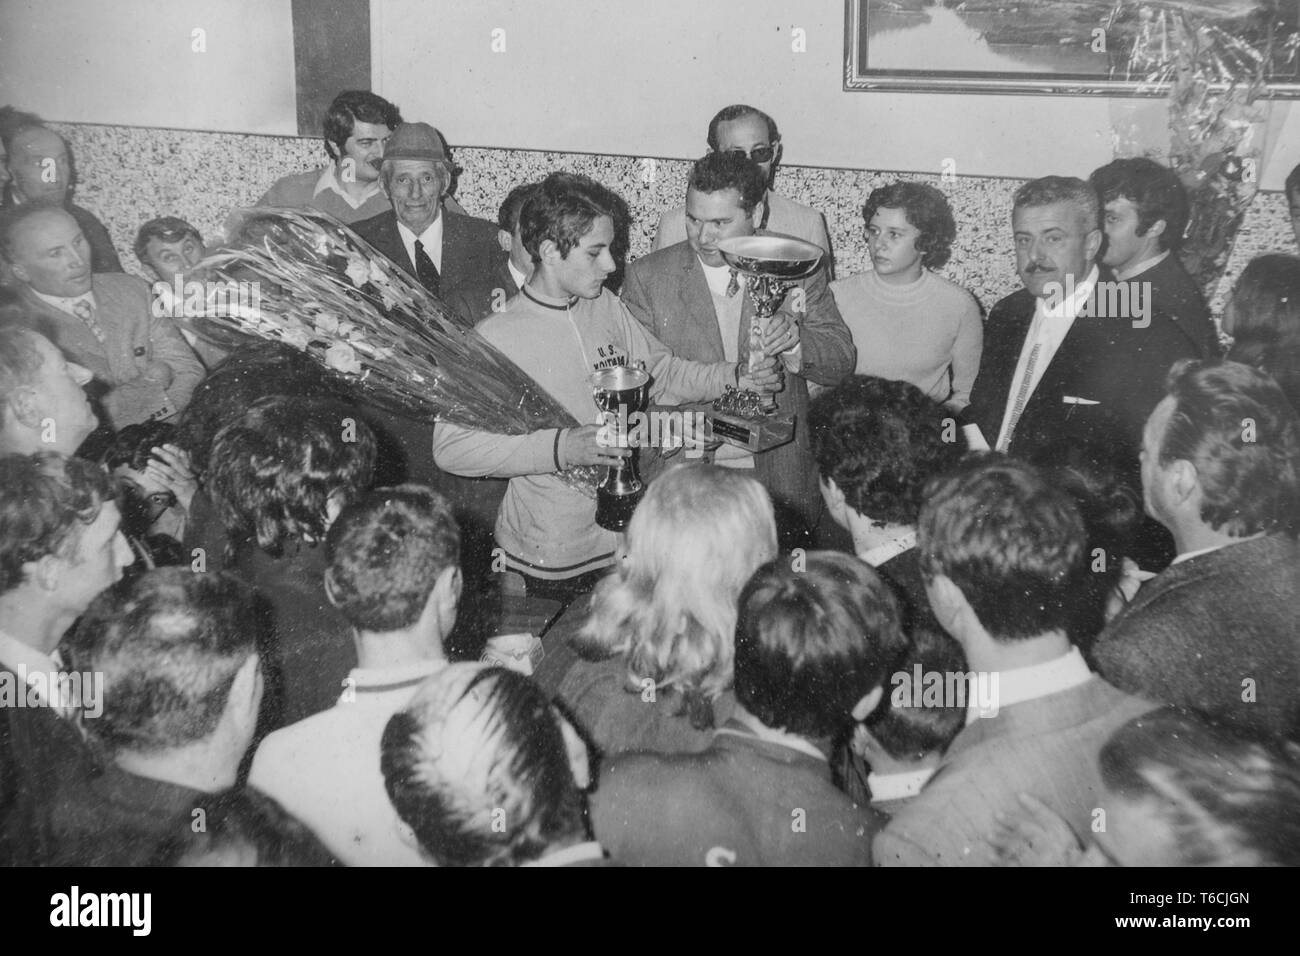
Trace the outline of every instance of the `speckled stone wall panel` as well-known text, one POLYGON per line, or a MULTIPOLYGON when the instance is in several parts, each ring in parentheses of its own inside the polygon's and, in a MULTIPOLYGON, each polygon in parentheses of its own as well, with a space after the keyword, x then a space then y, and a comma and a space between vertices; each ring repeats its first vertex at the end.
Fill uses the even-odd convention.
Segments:
MULTIPOLYGON (((320 140, 128 127, 70 125, 59 127, 72 144, 78 173, 77 200, 104 220, 128 269, 140 269, 131 249, 137 226, 157 215, 178 215, 192 222, 210 240, 216 238, 230 210, 253 202, 281 175, 317 167, 326 160, 320 140)), ((949 196, 959 227, 952 257, 942 274, 971 290, 987 308, 1019 285, 1012 254, 1009 217, 1012 194, 1023 180, 985 177, 951 177, 875 172, 867 170, 784 167, 778 172, 777 191, 821 210, 826 215, 840 277, 865 271, 866 253, 861 208, 870 190, 901 178, 935 184, 949 196)), ((583 173, 620 192, 632 210, 631 257, 648 253, 661 211, 683 203, 690 162, 617 156, 469 148, 454 149, 455 160, 463 169, 455 195, 468 212, 494 221, 499 204, 511 187, 559 169, 583 173)), ((1281 193, 1261 193, 1250 208, 1213 307, 1219 311, 1223 293, 1252 257, 1268 251, 1295 251, 1285 200, 1281 193)))

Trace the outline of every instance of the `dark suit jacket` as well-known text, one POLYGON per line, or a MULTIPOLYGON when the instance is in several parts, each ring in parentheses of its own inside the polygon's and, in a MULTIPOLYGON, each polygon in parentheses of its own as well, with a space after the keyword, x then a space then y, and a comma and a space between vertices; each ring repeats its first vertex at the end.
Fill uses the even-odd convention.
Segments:
POLYGON ((995 813, 1020 814, 1018 795, 1025 791, 1043 801, 1066 820, 1081 839, 1089 837, 1093 809, 1107 805, 1097 760, 1101 747, 1118 727, 1153 708, 1152 703, 1127 695, 1095 677, 1080 685, 1046 696, 1000 708, 996 716, 976 719, 957 735, 929 783, 891 821, 874 843, 874 857, 878 866, 976 866, 993 864, 993 854, 984 837, 995 830, 995 813))
MULTIPOLYGON (((787 296, 780 309, 799 322, 803 364, 798 374, 786 374, 784 390, 776 394, 779 410, 796 414, 795 441, 755 456, 755 477, 764 484, 778 505, 794 509, 810 529, 815 526, 822 505, 807 425, 808 381, 827 386, 838 385, 853 373, 857 355, 849 332, 830 293, 824 268, 797 284, 804 290, 804 314, 793 314, 794 288, 787 296)), ((630 263, 621 296, 633 315, 654 335, 680 357, 702 362, 726 361, 718 321, 704 271, 688 242, 681 242, 630 263)), ((738 355, 746 355, 753 302, 744 290, 738 349, 738 355)))
MULTIPOLYGON (((95 763, 77 728, 49 707, 0 706, 0 866, 48 865, 54 862, 57 844, 52 811, 68 794, 82 790, 95 771, 95 763)), ((0 678, 25 697, 29 690, 15 672, 0 665, 0 678)))
POLYGON ((1169 317, 1200 353, 1201 357, 1212 358, 1218 357, 1221 351, 1209 308, 1202 293, 1182 264, 1175 251, 1155 266, 1129 279, 1129 283, 1150 283, 1152 309, 1169 317))
POLYGON ((1300 545, 1285 536, 1270 535, 1226 547, 1172 566, 1142 586, 1130 606, 1102 632, 1093 650, 1099 672, 1118 687, 1160 701, 1190 707, 1247 729, 1294 737, 1300 733, 1300 545))
MULTIPOLYGON (((508 256, 497 243, 497 225, 488 221, 443 210, 444 229, 439 297, 473 322, 491 311, 494 289, 501 289, 507 300, 517 291, 507 266, 508 256)), ((354 224, 351 228, 374 247, 414 277, 417 271, 401 240, 395 212, 389 211, 354 224)))
MULTIPOLYGON (((1118 473, 1140 488, 1138 458, 1144 421, 1163 397, 1165 376, 1175 360, 1198 357, 1201 352, 1173 320, 1160 313, 1151 314, 1149 326, 1137 329, 1130 318, 1106 317, 1094 290, 1092 317, 1077 317, 1028 400, 1007 452, 1032 459, 1036 450, 1061 439, 1087 441, 1113 450, 1112 463, 1118 473), (1065 397, 1085 399, 1098 404, 1066 404, 1065 397)), ((972 390, 971 405, 961 414, 962 422, 977 424, 990 446, 995 445, 1008 404, 1018 359, 1033 319, 1036 299, 1027 289, 1021 289, 996 303, 987 319, 981 368, 972 390)))
POLYGON ((97 320, 108 340, 101 344, 82 320, 38 298, 26 284, 21 290, 25 305, 70 360, 88 368, 107 389, 102 401, 114 429, 155 418, 169 419, 183 410, 206 370, 169 317, 154 315, 152 294, 148 285, 138 277, 114 273, 92 275, 92 288, 97 304, 97 320), (150 360, 166 362, 173 371, 173 382, 165 389, 140 378, 150 360))

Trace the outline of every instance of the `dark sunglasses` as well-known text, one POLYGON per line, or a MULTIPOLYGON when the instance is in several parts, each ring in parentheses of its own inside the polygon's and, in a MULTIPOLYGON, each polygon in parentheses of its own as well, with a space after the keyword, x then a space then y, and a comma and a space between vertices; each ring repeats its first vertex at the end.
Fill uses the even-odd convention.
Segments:
MULTIPOLYGON (((757 163, 765 163, 773 160, 776 153, 776 145, 772 144, 761 144, 753 147, 747 155, 753 161, 757 163)), ((729 153, 737 153, 741 155, 746 155, 745 151, 740 148, 734 148, 723 151, 729 153)))

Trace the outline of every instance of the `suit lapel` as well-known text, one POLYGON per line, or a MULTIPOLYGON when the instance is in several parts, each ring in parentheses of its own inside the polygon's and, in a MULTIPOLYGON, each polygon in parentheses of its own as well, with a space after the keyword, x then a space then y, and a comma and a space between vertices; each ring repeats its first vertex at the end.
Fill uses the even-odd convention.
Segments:
POLYGON ((462 275, 470 271, 463 257, 466 252, 466 242, 461 217, 444 209, 441 214, 444 220, 442 246, 442 265, 440 270, 441 282, 444 287, 458 283, 462 275))
POLYGON ((702 265, 688 243, 683 243, 678 286, 679 295, 682 303, 682 315, 690 318, 689 335, 699 344, 699 350, 690 353, 699 361, 723 361, 725 354, 716 312, 702 265))
POLYGON ((112 372, 105 350, 82 320, 50 305, 32 293, 29 287, 24 287, 22 294, 29 307, 48 320, 54 335, 54 342, 71 360, 86 367, 101 381, 110 382, 112 372))

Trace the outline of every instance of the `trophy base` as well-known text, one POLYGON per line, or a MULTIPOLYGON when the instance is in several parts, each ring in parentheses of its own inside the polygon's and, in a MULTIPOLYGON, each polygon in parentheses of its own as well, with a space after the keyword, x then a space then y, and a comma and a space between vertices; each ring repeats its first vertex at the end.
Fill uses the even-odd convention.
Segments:
POLYGON ((794 439, 796 416, 792 413, 777 414, 759 418, 750 418, 717 411, 708 403, 693 406, 704 413, 706 424, 705 437, 707 441, 721 441, 756 454, 787 444, 794 439))
POLYGON ((630 494, 618 495, 597 488, 596 524, 606 530, 621 532, 625 530, 637 505, 643 496, 643 489, 630 494))

